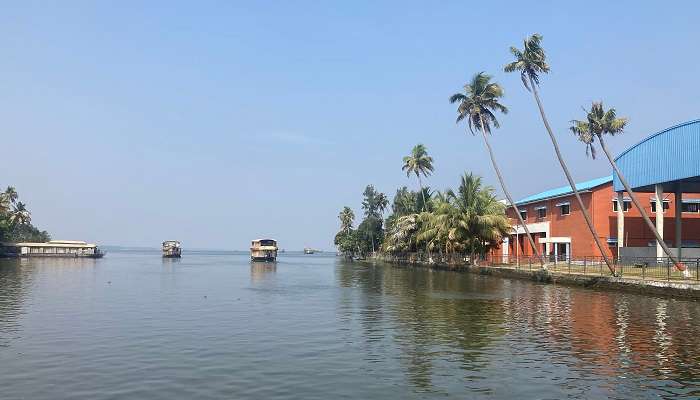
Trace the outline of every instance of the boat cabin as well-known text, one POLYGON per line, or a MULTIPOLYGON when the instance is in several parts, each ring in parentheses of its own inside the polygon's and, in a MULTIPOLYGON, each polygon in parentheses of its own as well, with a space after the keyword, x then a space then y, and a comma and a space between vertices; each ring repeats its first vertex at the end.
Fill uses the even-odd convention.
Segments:
POLYGON ((25 242, 15 243, 4 243, 0 244, 0 252, 7 256, 32 257, 76 257, 101 258, 104 254, 96 244, 92 244, 82 241, 54 240, 44 243, 25 242))
POLYGON ((277 256, 278 249, 277 242, 272 239, 258 239, 252 241, 250 251, 251 249, 251 260, 258 261, 275 261, 277 256))

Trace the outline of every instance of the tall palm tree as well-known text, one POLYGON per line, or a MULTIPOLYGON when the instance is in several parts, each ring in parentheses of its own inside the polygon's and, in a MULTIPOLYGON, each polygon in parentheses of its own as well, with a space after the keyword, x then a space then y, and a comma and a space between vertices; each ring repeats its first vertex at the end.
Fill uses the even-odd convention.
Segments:
POLYGON ((338 216, 341 222, 341 230, 347 233, 352 227, 353 222, 355 217, 354 213, 350 207, 345 206, 338 216))
POLYGON ((628 121, 626 118, 617 118, 615 108, 610 108, 606 112, 602 102, 593 102, 591 108, 587 113, 585 121, 575 120, 571 121, 572 125, 570 129, 578 138, 582 142, 586 145, 586 152, 594 159, 596 154, 594 145, 596 138, 616 174, 620 180, 635 206, 639 211, 648 227, 654 234, 658 242, 667 256, 679 270, 685 270, 668 247, 657 231, 655 226, 650 219, 644 208, 639 202, 637 197, 629 185, 625 177, 618 167, 604 140, 604 135, 608 135, 612 136, 623 133, 625 127, 628 121))
POLYGON ((491 133, 491 125, 497 129, 500 125, 493 112, 498 111, 508 113, 507 107, 498 102, 503 95, 503 89, 496 83, 490 82, 491 76, 481 72, 473 76, 470 83, 464 85, 464 93, 456 93, 450 97, 450 102, 459 104, 458 109, 457 124, 466 118, 470 132, 474 135, 475 129, 481 132, 493 166, 503 191, 509 203, 512 207, 520 223, 524 228, 533 251, 543 266, 544 262, 526 225, 520 213, 507 188, 497 163, 488 138, 491 133))
POLYGON ((541 118, 548 133, 556 154, 557 158, 574 194, 579 207, 582 211, 584 218, 594 240, 610 271, 614 276, 615 272, 613 265, 604 248, 593 224, 592 219, 587 209, 584 205, 575 183, 560 151, 558 143, 545 114, 543 106, 538 92, 539 82, 539 75, 548 73, 550 68, 546 61, 546 56, 544 50, 541 46, 542 35, 534 34, 523 41, 524 48, 521 50, 511 46, 510 51, 516 59, 512 62, 505 65, 504 72, 510 72, 519 71, 525 88, 533 94, 539 110, 541 118))
POLYGON ((426 201, 425 195, 422 184, 421 175, 428 177, 434 170, 432 157, 429 156, 425 147, 423 144, 418 144, 413 147, 411 154, 403 158, 403 165, 402 170, 406 172, 407 178, 413 173, 418 178, 420 190, 423 200, 423 211, 425 211, 426 201))
POLYGON ((15 206, 9 217, 9 222, 13 225, 23 225, 31 223, 31 214, 26 208, 25 204, 19 201, 15 206))

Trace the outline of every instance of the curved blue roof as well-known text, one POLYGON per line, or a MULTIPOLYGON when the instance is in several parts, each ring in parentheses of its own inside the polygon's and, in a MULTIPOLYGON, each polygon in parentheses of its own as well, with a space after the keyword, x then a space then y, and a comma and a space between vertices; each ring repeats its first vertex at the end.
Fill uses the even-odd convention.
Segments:
MULTIPOLYGON (((700 120, 693 120, 663 130, 648 137, 620 154, 616 159, 617 164, 633 190, 652 191, 654 185, 682 181, 687 181, 690 185, 682 190, 686 192, 697 190, 691 186, 697 187, 700 176, 700 120)), ((614 191, 624 191, 623 186, 615 173, 613 181, 614 191)), ((665 191, 674 190, 670 186, 666 186, 665 191)))
MULTIPOLYGON (((516 205, 521 205, 551 198, 561 197, 573 193, 569 184, 568 185, 546 191, 526 197, 516 202, 516 205)), ((609 183, 613 180, 613 176, 607 176, 575 184, 578 191, 585 191, 601 185, 609 183)))

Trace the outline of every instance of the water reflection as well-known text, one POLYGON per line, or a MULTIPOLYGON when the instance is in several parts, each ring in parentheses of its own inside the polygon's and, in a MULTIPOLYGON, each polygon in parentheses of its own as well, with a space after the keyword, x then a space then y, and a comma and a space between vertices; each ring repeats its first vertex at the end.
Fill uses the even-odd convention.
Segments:
POLYGON ((613 397, 617 394, 651 390, 663 398, 675 398, 680 395, 691 397, 700 396, 700 380, 695 370, 700 364, 700 347, 696 344, 700 333, 700 308, 695 302, 674 300, 515 281, 433 270, 338 262, 335 275, 341 287, 359 287, 363 297, 343 300, 344 313, 348 314, 348 302, 353 302, 365 331, 365 339, 369 344, 388 327, 395 330, 391 341, 401 352, 401 362, 405 375, 416 391, 439 391, 447 367, 457 363, 464 372, 465 384, 474 391, 488 395, 499 386, 490 374, 494 364, 514 363, 531 370, 515 371, 524 379, 529 376, 530 384, 538 380, 550 383, 561 379, 561 389, 575 397, 613 397), (597 382, 596 389, 581 388, 581 380, 597 382), (621 385, 622 376, 628 381, 621 385))
POLYGON ((250 274, 251 278, 251 282, 259 282, 267 280, 271 278, 275 274, 277 269, 277 265, 275 262, 255 261, 251 261, 250 274))
POLYGON ((0 258, 0 348, 9 346, 11 341, 18 336, 21 330, 21 325, 17 322, 23 311, 23 306, 32 285, 33 277, 31 270, 22 267, 27 261, 20 259, 6 259, 0 258))

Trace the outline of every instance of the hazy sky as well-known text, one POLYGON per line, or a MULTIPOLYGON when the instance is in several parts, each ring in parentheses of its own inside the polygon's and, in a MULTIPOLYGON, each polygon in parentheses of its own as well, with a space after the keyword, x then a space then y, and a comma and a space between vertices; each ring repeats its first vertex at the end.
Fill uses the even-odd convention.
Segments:
POLYGON ((532 100, 515 74, 503 74, 502 65, 511 59, 507 49, 535 31, 542 33, 552 70, 542 83, 543 102, 576 178, 582 180, 610 174, 606 161, 586 159, 583 148, 567 130, 569 119, 582 117, 581 107, 601 98, 631 120, 627 133, 609 142, 617 153, 659 129, 700 117, 700 29, 697 23, 700 7, 696 2, 641 7, 642 2, 415 2, 172 2, 3 2, 0 18, 0 186, 14 185, 33 213, 33 223, 62 239, 84 239, 102 244, 156 246, 164 239, 177 238, 188 248, 246 249, 252 237, 274 236, 285 249, 299 249, 305 246, 329 249, 338 226, 337 213, 346 204, 360 214, 361 191, 370 183, 391 196, 400 185, 418 186, 401 172, 401 160, 416 143, 424 143, 435 160, 435 174, 427 180, 434 189, 455 186, 461 172, 474 171, 495 187, 497 183, 481 141, 454 124, 455 108, 446 100, 477 71, 488 71, 504 86, 510 113, 500 118, 503 127, 494 133, 493 146, 515 198, 565 183, 532 100))

